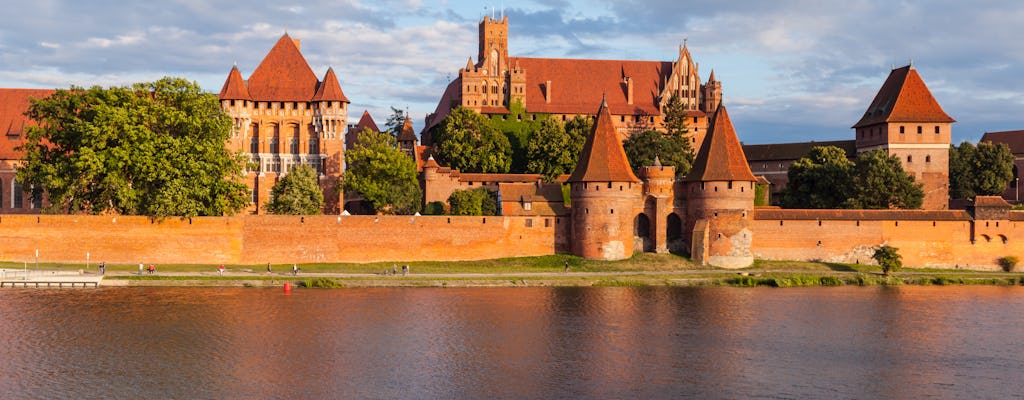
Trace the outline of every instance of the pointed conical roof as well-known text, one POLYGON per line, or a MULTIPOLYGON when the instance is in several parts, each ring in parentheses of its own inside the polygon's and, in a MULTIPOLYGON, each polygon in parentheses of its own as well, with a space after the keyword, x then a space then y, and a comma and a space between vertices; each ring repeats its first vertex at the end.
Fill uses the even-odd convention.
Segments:
POLYGON ((603 101, 601 106, 597 113, 597 118, 584 146, 575 169, 569 178, 568 182, 640 182, 631 169, 620 140, 616 132, 606 101, 603 101))
POLYGON ((472 57, 470 56, 468 59, 467 64, 465 68, 465 70, 470 71, 473 69, 472 57))
POLYGON ((720 105, 714 115, 714 120, 698 153, 692 169, 685 179, 687 181, 757 181, 750 169, 741 145, 725 107, 720 105))
POLYGON ((276 43, 249 78, 249 91, 254 101, 310 101, 315 94, 319 81, 294 42, 288 35, 284 34, 276 43))
POLYGON ((406 117, 400 132, 397 138, 398 142, 417 141, 416 136, 412 126, 410 118, 406 117))
POLYGON ((222 88, 218 96, 220 100, 251 100, 251 97, 239 70, 236 64, 229 73, 229 75, 222 88))
POLYGON ((856 128, 881 123, 904 122, 920 122, 951 123, 956 121, 944 112, 914 68, 910 65, 899 68, 893 69, 863 116, 852 128, 856 128))
POLYGON ((357 124, 356 129, 357 132, 360 132, 367 128, 375 132, 381 132, 372 118, 368 111, 369 110, 365 110, 357 124))
POLYGON ((712 69, 708 80, 709 84, 711 82, 715 82, 716 80, 714 70, 712 69))
POLYGON ((350 102, 344 94, 332 66, 329 68, 325 75, 323 80, 320 84, 315 95, 313 96, 312 101, 335 101, 350 102))

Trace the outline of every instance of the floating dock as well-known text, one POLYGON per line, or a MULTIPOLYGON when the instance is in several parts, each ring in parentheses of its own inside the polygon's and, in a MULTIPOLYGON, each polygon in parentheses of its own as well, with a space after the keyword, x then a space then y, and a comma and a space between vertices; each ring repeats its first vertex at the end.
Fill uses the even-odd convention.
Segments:
POLYGON ((76 271, 32 271, 4 269, 0 271, 0 288, 9 287, 34 287, 39 288, 52 287, 60 288, 67 287, 98 287, 103 278, 103 275, 87 274, 76 271))

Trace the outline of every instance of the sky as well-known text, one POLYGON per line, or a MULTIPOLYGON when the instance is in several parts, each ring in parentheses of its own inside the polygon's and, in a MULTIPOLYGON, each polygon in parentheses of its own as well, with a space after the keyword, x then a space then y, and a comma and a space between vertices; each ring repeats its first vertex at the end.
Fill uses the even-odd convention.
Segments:
POLYGON ((483 15, 508 15, 511 56, 675 61, 684 37, 704 80, 712 69, 723 84, 724 100, 741 140, 748 144, 853 139, 851 127, 864 112, 892 68, 912 63, 947 113, 959 121, 953 128, 953 142, 977 141, 984 132, 1024 129, 1024 1, 949 1, 849 0, 841 1, 684 0, 408 1, 310 0, 289 4, 285 1, 178 0, 142 2, 98 0, 7 1, 5 23, 0 26, 0 88, 55 88, 121 85, 173 76, 194 80, 209 91, 218 93, 234 62, 247 78, 284 32, 302 41, 302 52, 319 78, 332 65, 351 104, 350 118, 357 119, 366 108, 381 125, 393 108, 408 109, 418 130, 426 113, 433 111, 446 85, 477 51, 477 24, 483 15))

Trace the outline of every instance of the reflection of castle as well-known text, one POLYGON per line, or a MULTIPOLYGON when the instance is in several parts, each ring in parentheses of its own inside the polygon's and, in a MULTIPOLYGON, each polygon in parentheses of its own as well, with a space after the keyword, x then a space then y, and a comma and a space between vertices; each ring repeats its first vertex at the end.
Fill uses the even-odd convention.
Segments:
POLYGON ((485 16, 479 25, 479 51, 476 65, 471 57, 464 68, 459 70, 459 77, 448 85, 434 113, 428 115, 422 141, 426 145, 432 145, 431 128, 439 124, 455 107, 462 106, 495 118, 532 117, 536 114, 546 114, 565 121, 577 115, 594 116, 594 99, 606 98, 613 125, 622 139, 637 130, 662 127, 664 107, 672 95, 679 96, 690 119, 691 139, 697 149, 706 133, 707 115, 716 109, 722 95, 721 83, 715 80, 713 71, 707 82, 702 84, 697 67, 684 43, 675 61, 590 60, 517 57, 508 55, 508 18, 495 19, 485 16), (519 106, 526 115, 513 115, 519 106))

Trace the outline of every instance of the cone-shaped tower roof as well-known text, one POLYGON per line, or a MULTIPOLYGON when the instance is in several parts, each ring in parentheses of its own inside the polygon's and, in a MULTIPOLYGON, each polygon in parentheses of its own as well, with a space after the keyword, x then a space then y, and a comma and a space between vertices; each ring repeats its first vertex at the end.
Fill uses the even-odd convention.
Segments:
POLYGON ((312 100, 313 101, 335 101, 350 102, 344 94, 341 88, 333 67, 329 67, 312 100))
POLYGON ((685 179, 687 181, 757 181, 749 167, 741 145, 725 107, 720 105, 714 115, 714 120, 698 153, 692 169, 685 179))
POLYGON ((397 138, 399 142, 410 141, 417 141, 416 136, 412 126, 410 118, 406 117, 400 132, 397 138))
POLYGON ((239 70, 236 64, 231 70, 228 77, 223 86, 218 96, 220 100, 251 100, 251 97, 239 70))
POLYGON ((249 78, 249 91, 254 101, 310 101, 316 92, 318 81, 315 75, 293 40, 285 33, 276 43, 249 78))
POLYGON ((926 122, 951 123, 956 121, 945 113, 912 65, 893 69, 862 118, 852 128, 856 128, 886 122, 926 122))
POLYGON ((603 100, 591 133, 587 139, 575 169, 569 178, 568 182, 640 182, 631 169, 625 153, 617 134, 606 102, 603 100))

